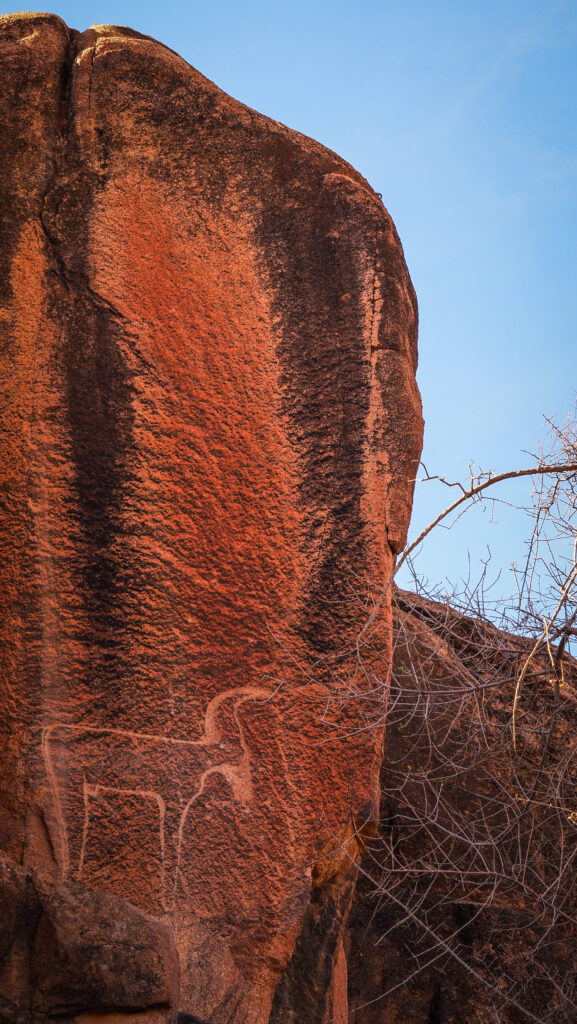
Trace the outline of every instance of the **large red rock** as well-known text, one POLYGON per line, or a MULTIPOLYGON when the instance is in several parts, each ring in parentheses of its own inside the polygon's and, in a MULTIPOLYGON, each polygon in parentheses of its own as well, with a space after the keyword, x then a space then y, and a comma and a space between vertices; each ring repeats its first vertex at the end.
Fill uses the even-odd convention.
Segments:
POLYGON ((1 448, 2 757, 0 847, 16 864, 120 898, 171 923, 180 956, 180 1010, 218 1022, 322 1021, 347 1004, 342 928, 353 885, 360 829, 369 827, 378 807, 378 768, 390 645, 389 602, 356 641, 406 534, 422 429, 416 372, 416 304, 398 237, 380 200, 359 174, 328 150, 233 101, 167 48, 130 30, 101 25, 79 34, 52 15, 21 14, 0 19, 2 165, 0 169, 2 343, 1 448))

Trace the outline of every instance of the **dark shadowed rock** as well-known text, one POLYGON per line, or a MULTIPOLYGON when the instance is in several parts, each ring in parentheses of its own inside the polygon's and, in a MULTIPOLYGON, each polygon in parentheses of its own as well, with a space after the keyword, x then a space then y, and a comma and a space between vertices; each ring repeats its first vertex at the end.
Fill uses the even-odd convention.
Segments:
POLYGON ((2 363, 0 540, 3 690, 0 843, 7 857, 58 881, 105 893, 170 922, 180 956, 180 1010, 223 1024, 294 1020, 301 986, 313 989, 319 962, 318 1023, 341 1008, 347 992, 342 930, 359 850, 358 830, 376 815, 381 733, 366 730, 364 692, 381 693, 390 658, 390 607, 385 603, 358 645, 356 640, 405 537, 423 429, 416 381, 416 302, 395 228, 375 193, 358 173, 325 148, 233 101, 167 48, 128 29, 100 25, 78 34, 53 15, 22 14, 0 18, 0 113, 3 148, 0 182, 2 363))
POLYGON ((56 887, 50 885, 33 871, 18 866, 3 858, 0 862, 0 1021, 35 1024, 65 1018, 84 1024, 112 1011, 128 1013, 135 1024, 141 1020, 160 1024, 174 1020, 178 987, 178 963, 170 928, 164 923, 146 915, 122 899, 93 891, 79 883, 67 882, 56 887))
POLYGON ((533 659, 523 684, 517 715, 518 741, 514 750, 511 729, 512 707, 518 675, 534 641, 496 628, 492 623, 403 590, 395 592, 395 634, 393 680, 383 764, 380 826, 367 849, 344 939, 349 971, 349 1024, 487 1024, 492 1020, 515 1024, 528 1020, 573 1024, 575 1017, 575 923, 577 907, 575 800, 577 781, 577 662, 564 654, 553 669, 545 644, 533 659))

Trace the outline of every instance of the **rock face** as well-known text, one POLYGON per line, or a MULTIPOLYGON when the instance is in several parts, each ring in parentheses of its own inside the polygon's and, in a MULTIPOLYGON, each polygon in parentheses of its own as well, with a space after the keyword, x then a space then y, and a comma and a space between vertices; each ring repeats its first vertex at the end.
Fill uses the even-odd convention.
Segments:
MULTIPOLYGON (((361 832, 377 814, 381 726, 390 649, 390 608, 385 604, 356 642, 406 531, 423 427, 415 382, 417 309, 399 241, 383 205, 361 176, 330 151, 233 101, 165 47, 129 30, 99 25, 79 35, 54 16, 25 14, 0 18, 0 110, 3 157, 0 173, 2 392, 0 407, 2 670, 0 850, 25 873, 10 889, 16 906, 31 899, 31 871, 92 928, 92 906, 117 903, 139 966, 137 935, 163 921, 174 936, 179 958, 179 982, 126 983, 126 996, 87 997, 84 1008, 67 993, 66 971, 54 1001, 5 981, 6 1020, 136 1010, 147 1020, 178 1011, 222 1024, 325 1020, 346 1010, 346 969, 341 935, 354 884, 361 832)), ((74 964, 80 941, 72 934, 60 939, 74 964)))

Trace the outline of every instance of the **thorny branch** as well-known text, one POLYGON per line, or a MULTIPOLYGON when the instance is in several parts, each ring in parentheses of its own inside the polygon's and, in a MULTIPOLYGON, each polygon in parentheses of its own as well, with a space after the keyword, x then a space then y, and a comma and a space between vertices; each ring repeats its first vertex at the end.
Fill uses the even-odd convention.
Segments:
MULTIPOLYGON (((517 599, 494 610, 501 629, 486 619, 486 565, 478 585, 439 603, 437 594, 426 594, 416 574, 417 595, 397 590, 389 579, 358 639, 357 652, 361 661, 387 592, 392 588, 395 611, 395 652, 386 719, 385 759, 382 772, 381 827, 365 856, 363 885, 371 889, 381 918, 388 913, 390 924, 383 933, 404 937, 411 954, 404 983, 408 986, 421 971, 446 972, 451 959, 485 990, 484 998, 477 990, 475 1005, 492 1020, 530 1020, 545 1024, 570 1024, 577 1019, 577 870, 577 664, 570 655, 577 631, 577 420, 558 426, 549 422, 553 438, 552 451, 538 457, 535 466, 497 474, 477 474, 464 485, 426 474, 461 492, 409 545, 397 561, 396 574, 440 523, 486 497, 500 483, 522 477, 533 477, 532 528, 523 569, 515 571, 517 599), (463 907, 472 941, 463 942, 463 925, 451 925, 456 907, 463 907)), ((400 986, 394 985, 379 998, 384 999, 400 986)))

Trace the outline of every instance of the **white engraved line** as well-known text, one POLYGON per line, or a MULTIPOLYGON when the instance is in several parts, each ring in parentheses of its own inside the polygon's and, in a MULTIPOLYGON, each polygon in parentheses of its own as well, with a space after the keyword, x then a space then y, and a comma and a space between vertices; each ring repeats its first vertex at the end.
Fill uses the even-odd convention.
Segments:
MULTIPOLYGON (((274 692, 260 687, 240 687, 219 694, 209 702, 205 715, 205 733, 199 740, 194 741, 174 739, 169 737, 127 730, 112 729, 63 723, 52 723, 42 729, 41 749, 54 802, 60 833, 58 838, 63 878, 68 875, 70 868, 69 843, 67 839, 67 827, 60 796, 60 791, 49 743, 58 730, 77 734, 114 735, 125 736, 134 739, 144 739, 181 747, 194 747, 214 745, 222 738, 222 732, 216 724, 216 714, 221 704, 230 698, 240 694, 240 699, 234 707, 233 712, 238 727, 243 757, 244 779, 236 768, 225 764, 207 769, 202 778, 201 787, 187 803, 181 817, 179 832, 179 851, 182 838, 183 818, 194 801, 202 793, 205 781, 209 774, 220 773, 229 781, 237 798, 239 793, 239 783, 242 790, 240 803, 249 802, 252 797, 252 784, 249 753, 238 716, 238 708, 241 703, 254 698, 270 700, 274 692)), ((152 791, 140 791, 121 788, 105 787, 118 793, 146 794, 157 801, 161 815, 161 847, 163 877, 165 865, 165 852, 164 817, 166 805, 162 797, 152 791)), ((86 806, 87 790, 96 792, 97 786, 91 786, 83 779, 83 794, 85 805, 85 815, 79 873, 83 866, 88 827, 86 806)))
MULTIPOLYGON (((203 793, 206 781, 209 775, 216 774, 219 770, 218 766, 208 769, 203 773, 199 787, 192 797, 186 803, 180 819, 178 834, 177 853, 174 884, 176 885, 177 879, 181 874, 180 869, 183 838, 185 819, 191 806, 203 793)), ((181 877, 181 881, 184 885, 188 894, 188 887, 185 879, 181 877)))
POLYGON ((273 691, 258 688, 240 687, 219 694, 210 701, 205 712, 204 734, 197 740, 186 740, 130 730, 65 723, 53 723, 43 728, 43 736, 48 740, 55 731, 59 730, 77 733, 87 733, 124 736, 136 739, 147 739, 178 746, 202 746, 217 742, 222 737, 221 732, 215 722, 216 713, 221 703, 233 696, 241 693, 241 700, 234 706, 254 697, 260 697, 264 700, 273 696, 273 691))
POLYGON ((52 792, 56 810, 56 816, 60 829, 60 834, 58 838, 58 842, 62 864, 62 877, 66 877, 68 873, 70 865, 69 858, 69 845, 67 841, 67 830, 55 772, 49 746, 49 742, 50 736, 53 726, 49 726, 44 728, 42 732, 41 747, 42 754, 45 764, 50 787, 52 792))
POLYGON ((218 695, 210 701, 205 714, 204 736, 207 743, 214 742, 222 737, 215 721, 217 712, 221 704, 229 697, 240 695, 240 699, 234 706, 235 713, 239 704, 245 700, 255 697, 260 697, 264 700, 269 699, 273 696, 273 691, 258 687, 239 687, 222 693, 218 695))

